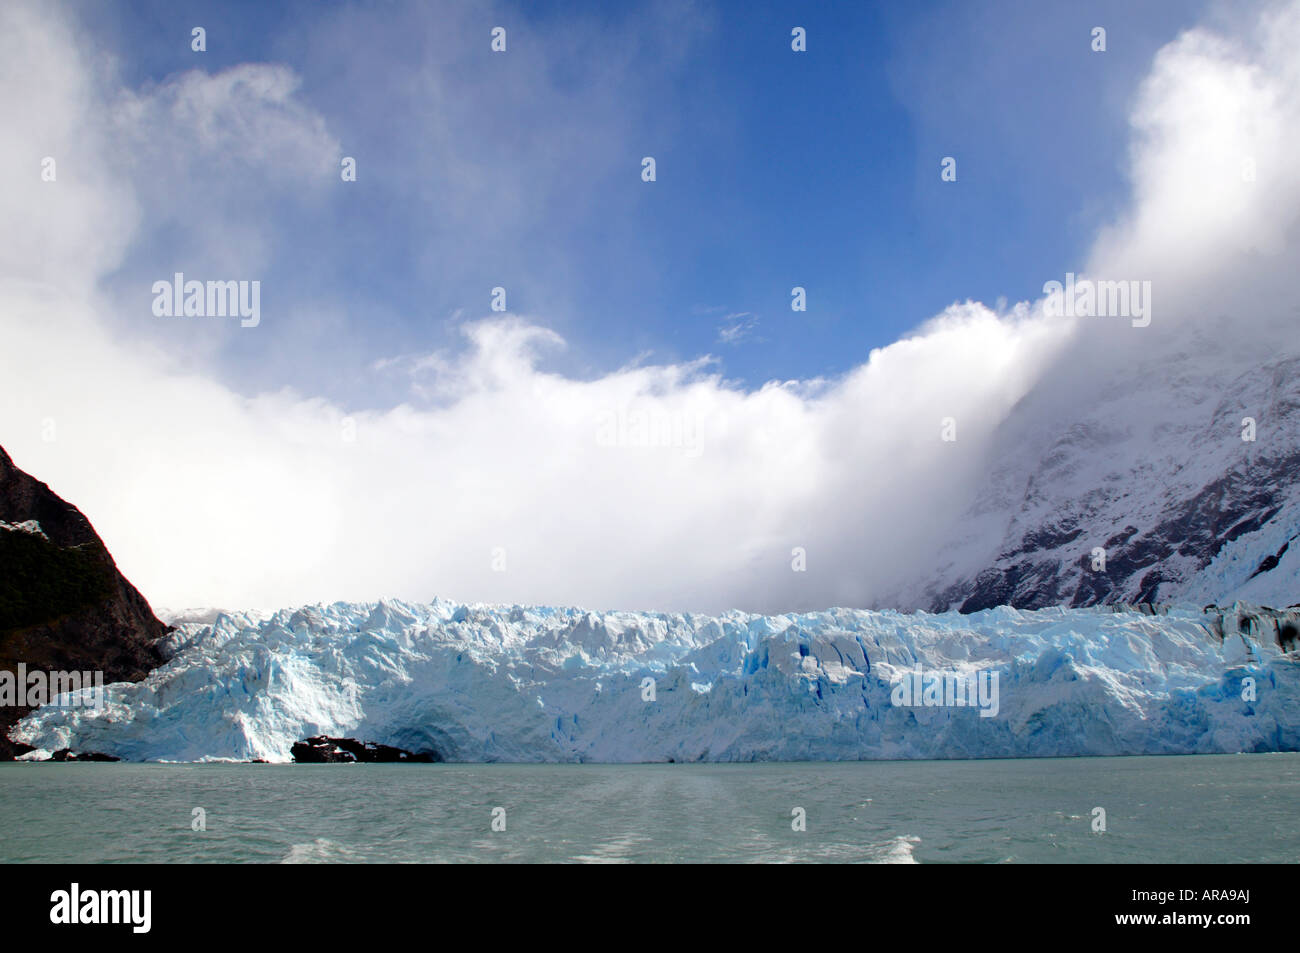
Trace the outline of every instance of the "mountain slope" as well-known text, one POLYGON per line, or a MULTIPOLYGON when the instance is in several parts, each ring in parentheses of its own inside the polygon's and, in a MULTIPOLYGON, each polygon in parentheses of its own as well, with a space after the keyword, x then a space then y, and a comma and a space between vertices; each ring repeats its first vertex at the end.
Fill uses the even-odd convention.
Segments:
MULTIPOLYGON (((30 670, 102 672, 104 683, 140 680, 164 660, 160 643, 168 628, 156 618, 145 599, 119 572, 111 556, 83 513, 16 466, 0 447, 0 669, 15 673, 20 662, 30 670)), ((0 760, 28 749, 9 740, 8 731, 29 709, 21 706, 0 706, 0 760)))
POLYGON ((998 463, 964 522, 954 531, 953 556, 931 576, 891 602, 899 607, 970 612, 1005 604, 1021 608, 1151 602, 1229 603, 1237 599, 1283 605, 1300 602, 1300 560, 1290 546, 1300 535, 1300 358, 1290 357, 1240 372, 1181 356, 1165 357, 1096 384, 1080 398, 1081 408, 1054 409, 1056 428, 1041 423, 1052 416, 1029 404, 1006 423, 994 456, 998 463), (1242 440, 1246 416, 1255 421, 1255 440, 1242 440))

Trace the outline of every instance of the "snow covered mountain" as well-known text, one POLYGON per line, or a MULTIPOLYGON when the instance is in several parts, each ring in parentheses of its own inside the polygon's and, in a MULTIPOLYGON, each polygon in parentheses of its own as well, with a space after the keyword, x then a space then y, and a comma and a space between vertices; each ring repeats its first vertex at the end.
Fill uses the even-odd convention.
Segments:
POLYGON ((877 605, 969 612, 1001 605, 1029 608, 1124 603, 1225 604, 1237 600, 1285 607, 1300 601, 1300 498, 1300 356, 1257 363, 1206 360, 1210 345, 1203 341, 1176 353, 1154 353, 1145 361, 1126 363, 1106 380, 1079 375, 1071 404, 1044 405, 1061 397, 1034 393, 1007 419, 990 448, 989 477, 929 578, 877 605))
POLYGON ((760 616, 731 612, 716 617, 434 603, 389 602, 319 606, 272 614, 222 614, 212 624, 182 623, 170 637, 173 658, 142 682, 111 685, 103 709, 44 706, 19 724, 14 737, 38 748, 31 757, 63 748, 104 753, 131 760, 289 759, 292 743, 314 735, 350 737, 463 761, 717 761, 1050 756, 1300 750, 1300 660, 1295 653, 1298 615, 1239 607, 1207 614, 1189 608, 1161 614, 1099 608, 906 615, 841 609, 798 615, 760 616), (919 668, 921 674, 981 679, 994 691, 977 706, 924 705, 896 691, 919 668))

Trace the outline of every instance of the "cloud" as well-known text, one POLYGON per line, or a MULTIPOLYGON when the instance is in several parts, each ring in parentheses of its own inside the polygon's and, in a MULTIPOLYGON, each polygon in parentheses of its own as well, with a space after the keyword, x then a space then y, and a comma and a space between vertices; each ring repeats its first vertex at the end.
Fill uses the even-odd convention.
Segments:
POLYGON ((758 324, 758 317, 748 312, 730 313, 718 329, 718 343, 733 345, 748 337, 758 324))
POLYGON ((1300 179, 1291 156, 1300 138, 1296 122, 1300 115, 1300 78, 1293 51, 1300 40, 1300 5, 1273 5, 1237 35, 1223 35, 1202 27, 1185 32, 1161 50, 1140 90, 1132 114, 1131 174, 1134 198, 1130 212, 1101 233, 1094 248, 1090 268, 1101 272, 1124 268, 1162 275, 1191 274, 1200 279, 1192 284, 1211 284, 1220 272, 1230 275, 1240 269, 1243 256, 1273 257, 1294 242, 1300 198, 1300 179))
MULTIPOLYGON (((707 358, 680 364, 636 364, 582 379, 553 370, 565 342, 544 318, 486 316, 460 321, 465 347, 358 363, 376 387, 405 389, 406 402, 370 409, 348 406, 293 388, 241 396, 164 340, 123 333, 121 301, 103 286, 127 252, 168 235, 163 183, 214 163, 275 170, 335 163, 339 142, 286 68, 249 64, 212 75, 194 71, 152 88, 129 90, 90 56, 68 20, 6 4, 0 23, 0 169, 14 186, 0 194, 5 222, 20 223, 0 236, 0 439, 18 462, 86 511, 126 572, 156 604, 266 606, 387 596, 698 610, 868 604, 936 565, 996 461, 998 428, 1030 397, 1056 392, 1066 405, 1080 399, 1061 369, 1123 364, 1123 346, 1139 350, 1198 319, 1195 304, 1220 291, 1227 301, 1275 302, 1259 287, 1282 289, 1294 249, 1300 172, 1292 165, 1300 75, 1286 51, 1300 43, 1300 5, 1269 8, 1258 30, 1227 38, 1196 30, 1163 49, 1134 107, 1133 201, 1099 237, 1085 270, 1156 281, 1157 312, 1151 329, 1047 318, 1038 302, 994 310, 976 302, 958 303, 841 377, 744 388, 727 380, 707 358), (1237 188, 1213 170, 1249 149, 1268 194, 1237 188), (38 183, 39 158, 65 154, 57 184, 38 183), (795 549, 806 551, 807 572, 791 571, 795 549), (957 440, 940 439, 946 418, 955 421, 957 440)), ((202 227, 210 253, 259 256, 273 251, 275 234, 246 243, 246 218, 214 210, 202 227)), ((1261 346, 1275 343, 1273 325, 1245 314, 1237 333, 1261 346)), ((200 333, 215 319, 191 318, 169 327, 200 333)))

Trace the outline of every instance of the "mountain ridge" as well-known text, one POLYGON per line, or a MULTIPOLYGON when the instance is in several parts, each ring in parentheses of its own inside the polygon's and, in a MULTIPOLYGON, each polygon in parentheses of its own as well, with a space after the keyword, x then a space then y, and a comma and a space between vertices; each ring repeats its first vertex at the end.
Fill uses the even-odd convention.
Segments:
MULTIPOLYGON (((19 664, 46 672, 101 671, 104 683, 138 681, 163 662, 162 639, 171 630, 154 615, 143 595, 120 573, 111 555, 85 515, 52 491, 48 486, 17 467, 4 448, 0 447, 0 586, 0 670, 17 673, 19 664)), ((10 730, 31 708, 20 705, 0 705, 0 760, 11 759, 31 749, 8 738, 10 730)))
POLYGON ((1289 542, 1300 536, 1300 498, 1294 478, 1300 471, 1300 357, 1291 356, 1231 374, 1217 388, 1213 373, 1192 374, 1186 361, 1161 368, 1162 374, 1127 371, 1104 397, 1057 429, 1055 438, 1038 442, 1036 458, 1009 450, 1033 431, 1050 430, 1028 405, 1007 421, 990 457, 999 461, 954 534, 956 555, 924 581, 876 606, 969 613, 1003 604, 1021 608, 1174 602, 1193 603, 1248 601, 1289 605, 1300 601, 1300 562, 1287 558, 1289 542), (1127 408, 1164 404, 1145 424, 1125 416, 1127 408), (1215 568, 1249 552, 1258 557, 1225 576, 1215 568), (1243 441, 1248 417, 1257 430, 1243 441))

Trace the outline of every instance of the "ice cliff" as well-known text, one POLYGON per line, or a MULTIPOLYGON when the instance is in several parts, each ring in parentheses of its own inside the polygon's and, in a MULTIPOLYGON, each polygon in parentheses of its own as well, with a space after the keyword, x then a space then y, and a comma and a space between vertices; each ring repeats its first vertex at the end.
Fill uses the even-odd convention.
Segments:
POLYGON ((990 609, 973 613, 909 614, 838 609, 795 615, 759 616, 735 611, 716 616, 453 604, 438 599, 429 605, 395 601, 319 606, 277 612, 219 614, 212 622, 184 622, 169 636, 171 659, 141 682, 113 684, 102 709, 44 706, 21 722, 13 736, 45 752, 72 747, 137 760, 289 759, 292 743, 312 735, 347 736, 462 761, 728 761, 1007 757, 1300 750, 1300 657, 1295 653, 1296 613, 1239 606, 1206 612, 1190 607, 1155 614, 1103 608, 990 609), (997 715, 985 718, 973 707, 899 707, 891 696, 893 685, 918 666, 922 672, 998 673, 997 715))

